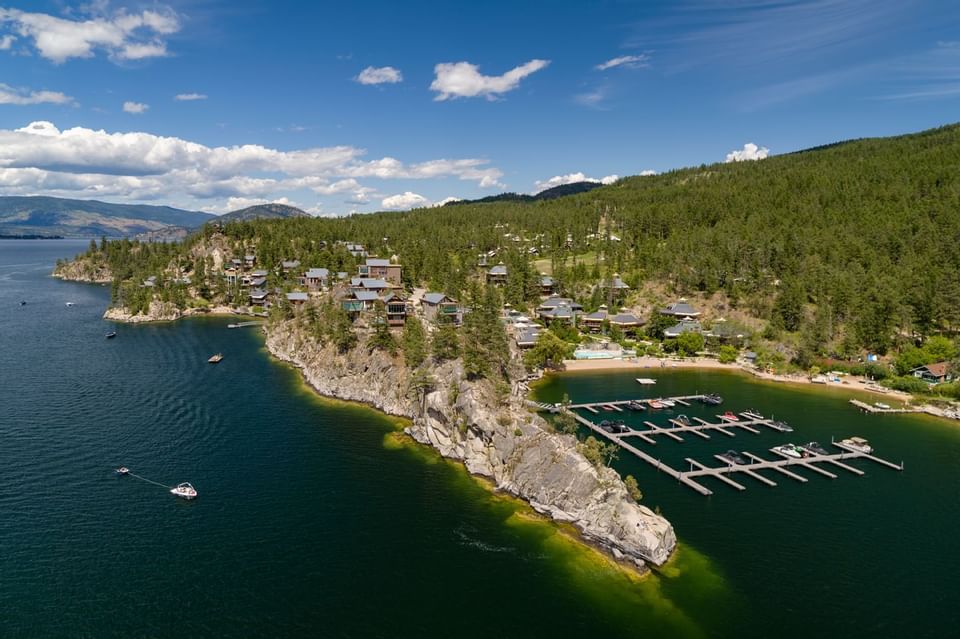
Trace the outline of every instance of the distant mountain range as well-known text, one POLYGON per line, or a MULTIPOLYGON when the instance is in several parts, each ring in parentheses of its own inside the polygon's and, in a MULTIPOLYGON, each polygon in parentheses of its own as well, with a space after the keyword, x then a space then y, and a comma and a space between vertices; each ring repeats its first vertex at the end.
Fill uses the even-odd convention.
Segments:
POLYGON ((25 197, 0 197, 0 235, 64 236, 69 237, 123 237, 163 230, 171 227, 196 228, 215 218, 211 214, 182 210, 165 206, 115 204, 92 200, 77 200, 38 196, 25 197))
POLYGON ((550 188, 533 195, 521 194, 510 192, 473 200, 458 200, 449 202, 444 206, 451 206, 480 203, 503 202, 528 202, 545 201, 590 191, 604 185, 598 182, 583 181, 558 186, 550 188))
POLYGON ((183 210, 165 206, 115 204, 92 200, 78 200, 38 196, 25 197, 0 197, 0 236, 33 237, 134 237, 156 241, 180 240, 191 231, 210 221, 237 221, 297 217, 309 217, 309 214, 295 207, 279 204, 265 204, 248 207, 218 217, 208 213, 183 210))

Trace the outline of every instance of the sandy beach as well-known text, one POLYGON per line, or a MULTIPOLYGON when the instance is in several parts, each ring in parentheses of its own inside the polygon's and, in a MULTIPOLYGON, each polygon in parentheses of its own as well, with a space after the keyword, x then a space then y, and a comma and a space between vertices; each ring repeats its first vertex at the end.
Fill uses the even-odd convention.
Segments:
MULTIPOLYGON (((615 370, 633 370, 650 372, 655 369, 719 369, 744 372, 757 378, 775 382, 814 385, 807 375, 781 375, 763 372, 738 363, 725 364, 710 358, 691 358, 681 359, 644 357, 625 360, 564 360, 565 370, 571 372, 615 370)), ((912 399, 909 394, 880 387, 871 381, 859 376, 848 375, 843 377, 843 383, 814 384, 820 386, 844 390, 870 392, 883 395, 888 398, 907 403, 912 399)))

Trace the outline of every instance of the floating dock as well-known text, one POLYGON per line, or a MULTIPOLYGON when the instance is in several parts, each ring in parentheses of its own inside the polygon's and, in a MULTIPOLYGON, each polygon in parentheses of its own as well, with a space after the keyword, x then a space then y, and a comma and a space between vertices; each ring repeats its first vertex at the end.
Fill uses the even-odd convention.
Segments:
POLYGON ((920 408, 883 408, 858 400, 852 399, 848 402, 865 412, 872 413, 914 413, 925 412, 920 408))
MULTIPOLYGON (((831 479, 836 479, 838 475, 817 464, 822 464, 863 477, 864 472, 844 462, 848 460, 864 459, 901 472, 904 466, 854 449, 833 440, 830 444, 842 451, 838 453, 820 454, 801 446, 809 456, 800 458, 787 455, 773 448, 768 450, 779 459, 766 459, 745 451, 743 455, 751 461, 746 464, 731 463, 719 455, 713 456, 725 464, 719 467, 708 466, 694 459, 686 458, 690 470, 683 471, 673 468, 656 457, 630 444, 626 440, 634 436, 649 444, 656 444, 655 437, 666 436, 683 443, 680 433, 691 433, 703 438, 709 438, 707 431, 718 432, 730 437, 735 436, 734 429, 740 429, 755 434, 761 433, 757 427, 768 427, 776 432, 781 432, 770 419, 752 412, 740 412, 738 422, 718 415, 719 422, 711 422, 698 418, 691 418, 697 424, 685 424, 675 419, 669 420, 675 427, 664 428, 649 421, 643 422, 646 429, 620 433, 610 433, 577 412, 573 409, 582 409, 598 415, 597 407, 625 405, 633 401, 647 403, 650 399, 573 404, 561 409, 571 415, 579 423, 650 465, 704 496, 711 496, 714 492, 696 480, 705 477, 714 478, 742 492, 747 487, 731 478, 731 474, 738 473, 773 488, 778 484, 758 471, 770 470, 801 483, 808 483, 807 478, 790 469, 804 469, 831 479)), ((700 395, 666 398, 679 402, 700 399, 700 395)))

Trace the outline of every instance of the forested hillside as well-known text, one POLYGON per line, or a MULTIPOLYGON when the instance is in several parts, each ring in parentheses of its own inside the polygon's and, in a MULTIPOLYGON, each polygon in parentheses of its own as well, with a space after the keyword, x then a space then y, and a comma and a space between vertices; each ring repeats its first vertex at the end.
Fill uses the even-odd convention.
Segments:
MULTIPOLYGON (((252 221, 226 225, 223 231, 237 243, 255 243, 261 265, 297 258, 305 264, 340 268, 349 255, 326 248, 321 242, 339 240, 363 243, 374 254, 400 257, 407 283, 423 283, 457 296, 476 273, 479 253, 498 250, 490 264, 503 260, 512 273, 505 292, 509 302, 536 298, 534 259, 547 259, 564 291, 580 291, 617 272, 635 289, 652 282, 674 294, 725 292, 731 304, 759 318, 770 319, 769 337, 783 331, 802 337, 802 346, 808 353, 852 355, 863 350, 885 352, 897 342, 937 332, 955 333, 960 319, 960 127, 951 126, 898 138, 860 140, 759 161, 696 167, 651 177, 631 178, 589 192, 543 202, 473 204, 332 219, 302 218, 252 221)), ((211 227, 186 242, 187 247, 215 231, 211 227)))

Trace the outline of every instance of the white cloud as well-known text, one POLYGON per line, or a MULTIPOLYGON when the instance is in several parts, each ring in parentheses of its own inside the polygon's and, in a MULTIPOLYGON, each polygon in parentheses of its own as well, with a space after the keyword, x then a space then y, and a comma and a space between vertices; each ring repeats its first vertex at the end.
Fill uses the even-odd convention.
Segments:
POLYGON ((388 83, 397 83, 401 82, 403 78, 400 70, 390 66, 379 67, 367 66, 355 79, 356 82, 366 85, 374 85, 388 83))
POLYGON ((400 210, 413 208, 430 206, 431 202, 426 198, 418 194, 408 191, 404 193, 386 197, 381 202, 381 206, 387 210, 400 210))
POLYGON ((208 96, 204 94, 196 93, 183 93, 181 94, 177 94, 174 99, 177 101, 193 101, 206 100, 208 96))
POLYGON ((588 91, 574 95, 574 101, 583 106, 600 110, 604 110, 603 102, 607 100, 611 91, 609 86, 605 85, 596 87, 588 91))
POLYGON ((48 91, 44 90, 40 91, 35 91, 22 88, 15 88, 0 82, 0 104, 17 105, 31 105, 44 103, 61 104, 69 104, 73 102, 73 98, 60 92, 48 91))
POLYGON ((742 150, 736 150, 732 151, 726 155, 725 162, 735 162, 751 160, 758 160, 766 158, 769 154, 769 149, 765 147, 759 147, 755 144, 751 142, 745 144, 742 150))
MULTIPOLYGON (((168 52, 163 38, 180 30, 179 19, 173 11, 168 9, 143 11, 139 13, 128 13, 125 9, 121 9, 108 16, 102 9, 105 5, 100 5, 101 11, 75 20, 39 13, 30 13, 15 9, 0 8, 0 27, 13 31, 18 36, 31 41, 36 51, 40 56, 58 64, 73 58, 91 58, 99 51, 105 52, 111 59, 122 61, 166 56, 168 52)), ((5 33, 4 42, 11 36, 5 33)))
POLYGON ((364 160, 364 150, 349 146, 323 147, 285 151, 250 144, 227 147, 210 147, 181 138, 159 136, 143 132, 110 132, 79 127, 61 131, 52 122, 38 121, 16 130, 0 129, 0 195, 48 194, 69 197, 110 197, 126 201, 165 199, 186 206, 201 207, 220 206, 208 200, 225 200, 231 197, 266 200, 298 193, 323 197, 339 196, 353 204, 367 204, 379 190, 362 182, 368 179, 388 180, 399 179, 423 180, 452 178, 482 183, 502 177, 501 171, 480 159, 441 159, 409 164, 391 157, 364 160))
POLYGON ((452 98, 485 96, 489 99, 494 99, 499 95, 517 88, 521 80, 531 74, 546 67, 551 62, 548 60, 534 59, 499 76, 487 76, 480 74, 478 66, 468 62, 440 63, 435 66, 435 78, 429 89, 439 94, 433 99, 440 101, 452 98))
POLYGON ((432 206, 436 208, 441 207, 449 203, 453 202, 462 201, 462 198, 451 196, 449 196, 439 201, 434 203, 432 206))
POLYGON ((0 50, 7 50, 11 49, 12 45, 16 40, 16 37, 8 34, 9 35, 0 36, 0 50))
POLYGON ((588 177, 582 172, 577 172, 564 175, 557 175, 545 180, 535 181, 534 194, 548 189, 567 184, 571 184, 581 182, 587 182, 600 183, 606 185, 612 184, 619 180, 619 176, 614 174, 598 178, 588 177))
POLYGON ((596 70, 602 71, 617 67, 632 68, 639 68, 648 67, 650 56, 646 54, 628 55, 613 58, 595 66, 596 70))
POLYGON ((135 102, 131 101, 127 101, 123 103, 123 111, 127 113, 134 114, 141 114, 150 108, 148 104, 135 102))
POLYGON ((658 174, 656 170, 646 169, 648 170, 644 170, 639 173, 640 176, 653 176, 658 174))

